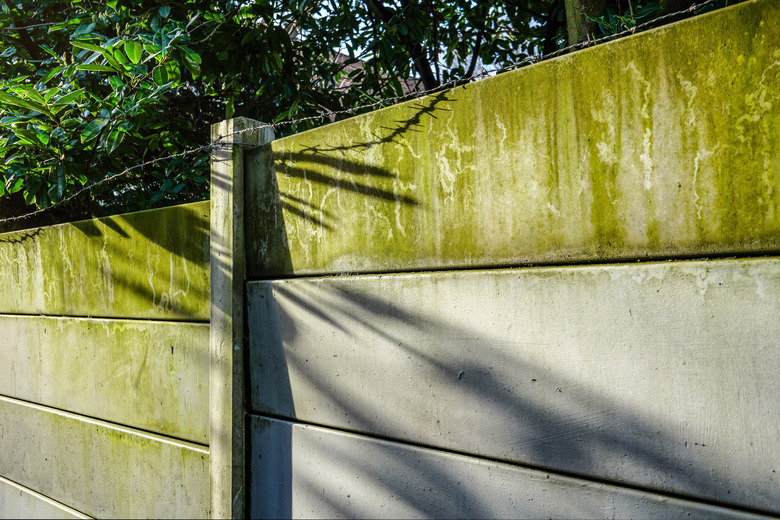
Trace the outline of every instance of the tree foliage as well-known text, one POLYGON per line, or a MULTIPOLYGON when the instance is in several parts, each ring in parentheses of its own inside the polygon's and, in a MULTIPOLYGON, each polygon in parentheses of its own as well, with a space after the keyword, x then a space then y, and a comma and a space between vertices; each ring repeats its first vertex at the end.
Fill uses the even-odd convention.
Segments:
MULTIPOLYGON (((485 70, 497 70, 533 54, 547 54, 566 45, 566 9, 571 0, 264 0, 246 1, 224 0, 0 0, 0 156, 0 198, 22 199, 32 207, 45 208, 77 193, 84 187, 122 173, 122 181, 100 183, 67 204, 70 217, 138 209, 202 198, 207 195, 208 149, 180 155, 185 151, 207 144, 209 125, 237 115, 270 122, 293 121, 329 111, 337 112, 417 90, 431 89, 485 70)), ((657 2, 607 1, 609 11, 583 14, 606 33, 642 16, 653 16, 657 2)), ((281 132, 297 132, 341 116, 300 121, 285 127, 281 132)))

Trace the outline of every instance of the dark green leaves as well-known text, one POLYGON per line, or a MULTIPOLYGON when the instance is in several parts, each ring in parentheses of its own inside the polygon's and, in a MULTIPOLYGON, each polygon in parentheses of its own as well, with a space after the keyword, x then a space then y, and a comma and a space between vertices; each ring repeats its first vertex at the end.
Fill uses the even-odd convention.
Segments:
POLYGON ((91 121, 84 130, 81 135, 81 141, 84 142, 88 141, 97 137, 100 132, 110 121, 106 118, 96 118, 91 121))

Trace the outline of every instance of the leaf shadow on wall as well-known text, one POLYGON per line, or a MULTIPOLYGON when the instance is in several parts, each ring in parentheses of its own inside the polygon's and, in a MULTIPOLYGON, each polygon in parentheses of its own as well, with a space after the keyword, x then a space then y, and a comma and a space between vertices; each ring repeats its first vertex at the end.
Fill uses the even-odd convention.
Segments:
MULTIPOLYGON (((618 517, 636 514, 635 506, 662 516, 684 512, 667 494, 752 508, 761 492, 739 489, 721 467, 707 463, 703 432, 687 432, 622 402, 618 385, 613 392, 568 376, 566 367, 542 362, 524 352, 555 347, 533 332, 510 339, 492 332, 502 323, 465 299, 451 301, 453 315, 473 317, 456 326, 456 320, 436 318, 423 294, 383 291, 378 276, 253 282, 249 291, 251 409, 261 433, 253 432, 252 515, 375 516, 380 506, 391 515, 485 518, 515 514, 522 517, 561 516, 601 517, 610 506, 618 517), (487 495, 478 483, 472 487, 464 470, 475 457, 514 478, 515 486, 499 480, 489 484, 494 491, 487 495), (584 478, 543 501, 524 503, 519 497, 554 485, 570 477, 584 478), (264 502, 260 481, 274 479, 276 496, 285 496, 284 506, 299 510, 274 510, 274 501, 264 502), (264 460, 282 439, 289 461, 264 460), (437 493, 425 493, 411 483, 424 483, 437 493), (554 471, 552 483, 539 476, 554 471), (313 431, 294 424, 298 422, 316 427, 313 431), (365 495, 365 489, 375 489, 374 497, 365 495), (583 485, 591 486, 582 492, 572 492, 583 485), (336 429, 320 432, 316 425, 336 429), (678 449, 687 441, 691 449, 678 449), (344 483, 351 477, 356 487, 344 483)), ((534 330, 523 323, 534 311, 513 316, 517 330, 534 330)), ((596 337, 568 338, 586 348, 596 337)), ((764 504, 772 503, 771 493, 760 498, 764 504)), ((706 507, 689 503, 683 507, 706 507)))
POLYGON ((289 273, 292 268, 289 256, 289 224, 301 224, 321 238, 330 233, 339 233, 342 218, 355 218, 339 214, 337 210, 317 198, 326 192, 363 197, 368 205, 387 204, 424 209, 421 202, 410 191, 400 192, 394 184, 398 181, 408 181, 386 167, 369 164, 362 156, 374 147, 405 141, 411 133, 424 133, 428 119, 437 118, 440 112, 449 111, 445 104, 452 101, 449 92, 442 92, 408 105, 409 117, 394 121, 392 125, 381 126, 369 136, 347 145, 306 144, 303 137, 295 137, 303 143, 297 151, 272 151, 270 145, 247 151, 247 238, 247 268, 250 275, 265 276, 289 273))
MULTIPOLYGON (((568 376, 565 367, 552 367, 518 354, 536 340, 523 336, 509 341, 492 335, 489 319, 479 328, 437 318, 425 310, 426 300, 411 308, 380 292, 380 286, 356 291, 341 277, 306 281, 255 281, 248 286, 250 448, 249 514, 253 517, 330 516, 373 516, 377 511, 363 508, 344 482, 346 478, 359 477, 377 492, 373 502, 392 496, 396 516, 414 515, 439 517, 562 516, 602 517, 608 507, 618 507, 617 516, 631 516, 639 502, 661 516, 680 513, 680 504, 665 494, 729 503, 749 510, 749 500, 732 492, 727 473, 702 463, 693 450, 689 456, 670 456, 687 439, 610 394, 568 376), (463 480, 462 470, 471 456, 499 471, 525 472, 527 488, 504 489, 492 500, 463 480), (571 477, 585 479, 595 492, 573 493, 570 488, 583 485, 582 479, 568 484, 570 490, 509 513, 528 489, 552 485, 536 478, 549 470, 559 483, 571 477), (432 493, 425 493, 411 483, 428 483, 432 493), (327 444, 334 435, 353 440, 327 444), (450 465, 434 462, 442 457, 459 462, 450 465), (621 467, 643 468, 643 476, 621 467), (434 392, 429 382, 443 381, 434 392), (418 391, 400 390, 411 383, 418 391), (323 434, 318 426, 335 429, 323 434), (304 441, 319 436, 320 443, 304 441)), ((391 170, 355 160, 346 151, 370 151, 373 146, 399 141, 406 132, 424 131, 423 116, 436 117, 434 107, 362 141, 347 145, 311 145, 294 152, 274 153, 269 146, 254 152, 249 194, 258 214, 248 216, 248 271, 255 280, 295 275, 287 235, 289 222, 302 219, 313 233, 339 232, 339 218, 348 218, 308 198, 279 190, 278 179, 286 178, 363 196, 367 199, 422 207, 420 200, 408 195, 400 199, 382 183, 395 179, 391 170), (322 172, 338 171, 338 178, 322 172)), ((481 316, 479 306, 459 309, 463 316, 481 316)), ((519 329, 527 317, 517 316, 519 329)))

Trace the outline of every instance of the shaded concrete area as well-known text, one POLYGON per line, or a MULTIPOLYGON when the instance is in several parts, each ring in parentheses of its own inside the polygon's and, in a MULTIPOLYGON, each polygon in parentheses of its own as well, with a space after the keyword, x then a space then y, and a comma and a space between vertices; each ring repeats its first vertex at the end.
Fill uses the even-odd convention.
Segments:
POLYGON ((485 460, 311 426, 254 416, 250 420, 253 469, 249 517, 260 518, 605 518, 756 519, 769 517, 602 483, 582 480, 485 460))
POLYGON ((374 276, 322 278, 250 283, 248 291, 250 346, 251 409, 257 413, 343 429, 510 462, 778 514, 776 433, 780 388, 774 376, 780 369, 777 353, 780 265, 776 259, 750 260, 374 276))

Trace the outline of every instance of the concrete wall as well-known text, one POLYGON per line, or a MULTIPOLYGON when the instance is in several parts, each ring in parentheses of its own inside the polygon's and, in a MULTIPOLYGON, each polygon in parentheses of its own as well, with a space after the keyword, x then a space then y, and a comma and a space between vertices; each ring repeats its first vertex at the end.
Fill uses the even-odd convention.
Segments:
POLYGON ((0 353, 0 517, 207 517, 209 510, 209 322, 209 203, 196 204, 4 234, 0 236, 0 327, 3 331, 0 353))
POLYGON ((780 172, 780 41, 780 3, 758 0, 579 52, 458 88, 275 141, 270 148, 254 153, 247 188, 257 211, 248 215, 247 234, 257 238, 248 244, 247 271, 254 276, 505 266, 525 264, 752 253, 780 250, 780 192, 775 185, 780 172))
POLYGON ((254 517, 670 517, 731 518, 779 515, 780 349, 780 211, 780 5, 770 0, 754 1, 425 98, 279 140, 245 152, 248 358, 248 513, 254 517))

